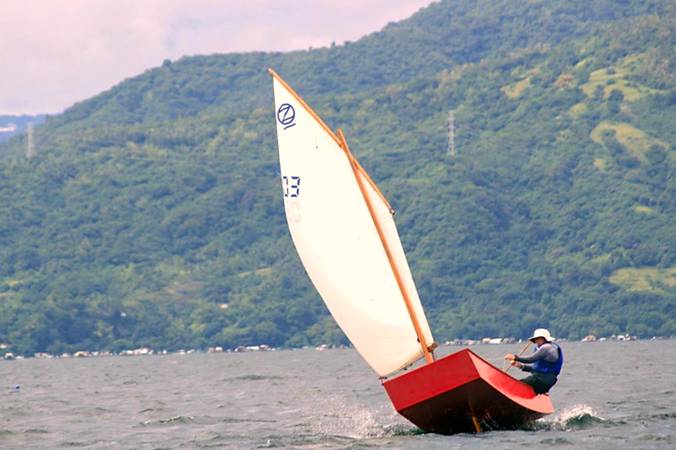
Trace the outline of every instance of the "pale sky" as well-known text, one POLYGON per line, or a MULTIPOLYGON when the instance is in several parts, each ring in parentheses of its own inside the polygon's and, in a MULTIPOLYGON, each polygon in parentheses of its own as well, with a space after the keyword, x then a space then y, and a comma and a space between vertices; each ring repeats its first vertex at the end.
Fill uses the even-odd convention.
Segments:
POLYGON ((406 18, 433 0, 124 0, 0 0, 0 114, 58 113, 75 102, 83 100, 109 88, 126 78, 142 73, 146 69, 158 66, 167 58, 174 60, 186 55, 255 51, 281 51, 314 48, 356 40, 369 33, 380 30, 389 22, 406 18))

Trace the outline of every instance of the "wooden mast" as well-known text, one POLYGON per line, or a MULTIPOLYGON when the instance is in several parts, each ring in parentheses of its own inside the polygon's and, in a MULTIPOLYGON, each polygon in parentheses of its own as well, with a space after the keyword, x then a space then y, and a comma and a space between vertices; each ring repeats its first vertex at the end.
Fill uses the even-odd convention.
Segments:
POLYGON ((366 187, 359 175, 361 167, 353 156, 350 151, 343 133, 342 129, 338 129, 338 135, 340 139, 340 144, 349 160, 357 182, 375 226, 400 291, 402 295, 409 315, 413 325, 427 363, 432 363, 434 359, 421 328, 415 311, 393 256, 386 239, 380 223, 366 191, 366 187))

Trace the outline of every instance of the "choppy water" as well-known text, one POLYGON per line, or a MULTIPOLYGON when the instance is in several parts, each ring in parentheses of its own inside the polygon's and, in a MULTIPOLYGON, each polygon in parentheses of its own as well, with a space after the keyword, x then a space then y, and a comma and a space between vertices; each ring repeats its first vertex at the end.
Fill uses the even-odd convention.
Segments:
MULTIPOLYGON (((561 379, 551 394, 557 413, 536 423, 533 429, 448 436, 422 433, 394 412, 378 380, 353 350, 291 351, 71 359, 0 361, 0 448, 46 449, 75 447, 103 449, 276 448, 348 448, 457 449, 469 447, 482 449, 533 448, 676 448, 676 340, 563 344, 567 359, 561 379)), ((475 351, 491 361, 519 349, 520 345, 474 346, 475 351)), ((439 354, 449 353, 458 349, 446 346, 439 354)))

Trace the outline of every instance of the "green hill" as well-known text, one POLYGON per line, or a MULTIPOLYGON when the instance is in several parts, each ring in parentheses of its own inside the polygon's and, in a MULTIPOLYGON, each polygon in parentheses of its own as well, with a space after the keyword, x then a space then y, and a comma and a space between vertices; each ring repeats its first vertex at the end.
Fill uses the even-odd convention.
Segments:
POLYGON ((343 127, 354 152, 397 210, 397 223, 435 338, 525 335, 537 326, 548 326, 555 335, 565 337, 626 332, 643 336, 676 334, 675 136, 676 104, 673 2, 664 1, 460 1, 436 2, 411 17, 352 43, 291 53, 251 53, 192 57, 167 62, 55 116, 34 131, 37 156, 27 161, 21 137, 0 146, 0 340, 17 352, 128 348, 143 345, 166 348, 267 344, 285 346, 344 341, 300 265, 286 228, 279 185, 271 80, 265 69, 273 66, 333 127, 343 127), (447 151, 447 111, 455 114, 457 156, 447 151))

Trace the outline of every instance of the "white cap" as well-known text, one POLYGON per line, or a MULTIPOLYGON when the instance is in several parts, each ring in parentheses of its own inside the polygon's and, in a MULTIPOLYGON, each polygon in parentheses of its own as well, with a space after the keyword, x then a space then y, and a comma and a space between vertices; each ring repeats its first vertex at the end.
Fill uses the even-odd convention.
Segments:
POLYGON ((528 340, 532 341, 536 338, 540 337, 544 338, 547 342, 551 342, 555 339, 550 335, 550 333, 548 330, 543 328, 539 328, 534 331, 532 336, 528 340))

